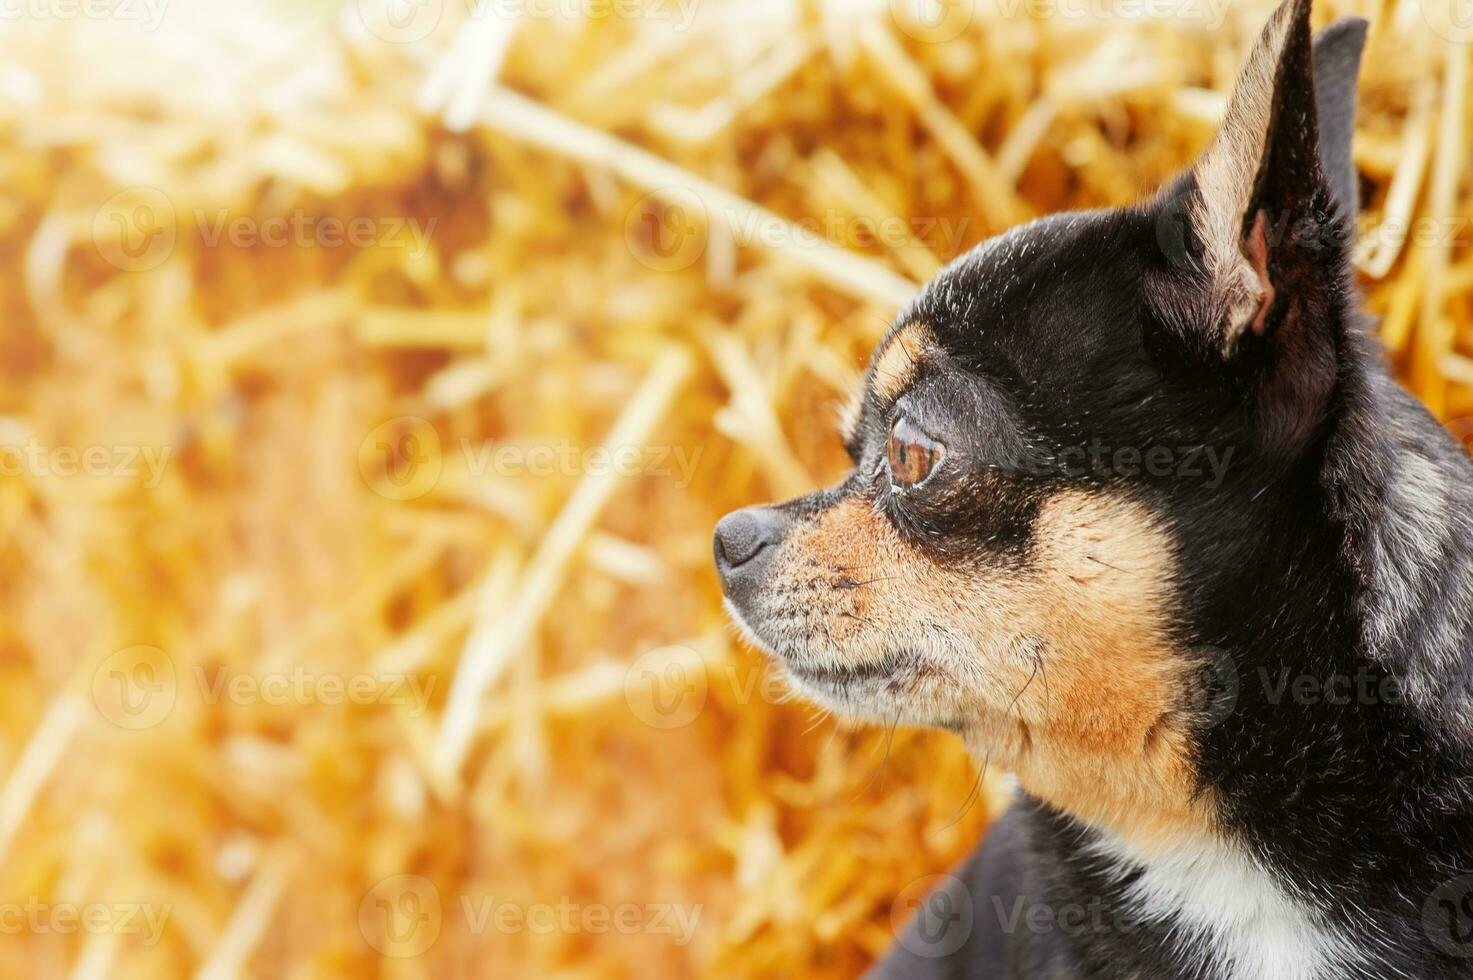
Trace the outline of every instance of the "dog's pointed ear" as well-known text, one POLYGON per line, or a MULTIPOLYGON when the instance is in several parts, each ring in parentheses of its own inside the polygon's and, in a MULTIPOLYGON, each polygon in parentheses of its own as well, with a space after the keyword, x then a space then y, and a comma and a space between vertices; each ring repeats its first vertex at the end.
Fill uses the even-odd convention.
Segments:
POLYGON ((1290 224, 1317 206, 1327 187, 1320 161, 1309 21, 1309 0, 1286 0, 1269 18, 1237 80, 1218 135, 1194 168, 1195 187, 1186 214, 1209 281, 1211 321, 1203 324, 1217 335, 1207 338, 1228 358, 1248 331, 1263 334, 1269 328, 1279 294, 1272 267, 1290 224))
POLYGON ((1356 111, 1358 70, 1367 32, 1367 21, 1357 17, 1348 17, 1337 21, 1315 36, 1313 47, 1314 84, 1317 110, 1321 161, 1335 200, 1343 214, 1353 219, 1358 211, 1359 185, 1352 157, 1352 139, 1356 111))
POLYGON ((1317 82, 1309 23, 1309 0, 1287 0, 1269 17, 1237 81, 1216 138, 1160 206, 1160 240, 1179 275, 1156 299, 1163 317, 1191 348, 1212 359, 1230 360, 1250 335, 1272 336, 1286 319, 1343 276, 1343 255, 1353 229, 1353 214, 1338 196, 1335 183, 1354 184, 1349 169, 1347 90, 1353 91, 1353 71, 1343 71, 1349 35, 1332 42, 1326 86, 1333 97, 1329 126, 1334 142, 1321 147, 1317 82))

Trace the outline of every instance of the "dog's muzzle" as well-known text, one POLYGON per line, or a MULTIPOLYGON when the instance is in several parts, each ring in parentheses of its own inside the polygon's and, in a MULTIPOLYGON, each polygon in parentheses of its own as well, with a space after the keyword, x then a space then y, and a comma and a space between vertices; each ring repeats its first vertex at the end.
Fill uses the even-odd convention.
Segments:
POLYGON ((716 526, 713 545, 715 561, 724 595, 739 607, 744 607, 770 567, 792 521, 788 515, 773 507, 757 506, 734 511, 721 519, 716 526))

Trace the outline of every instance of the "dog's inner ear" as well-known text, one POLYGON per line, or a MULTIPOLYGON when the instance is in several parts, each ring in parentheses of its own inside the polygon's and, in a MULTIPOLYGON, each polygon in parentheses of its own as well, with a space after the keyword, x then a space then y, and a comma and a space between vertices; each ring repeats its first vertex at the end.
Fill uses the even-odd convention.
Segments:
POLYGON ((1327 31, 1319 44, 1311 45, 1308 0, 1288 0, 1270 17, 1237 80, 1217 137, 1165 204, 1167 218, 1184 222, 1184 233, 1172 255, 1175 285, 1160 296, 1163 316, 1192 348, 1211 358, 1231 359, 1250 335, 1267 336, 1310 309, 1321 310, 1328 289, 1339 285, 1354 220, 1355 196, 1348 141, 1353 127, 1355 76, 1364 29, 1364 22, 1346 22, 1327 31), (1317 98, 1317 84, 1325 88, 1324 98, 1317 98), (1322 141, 1320 110, 1326 114, 1322 141))
POLYGON ((1209 339, 1224 358, 1232 354, 1248 331, 1262 334, 1271 327, 1289 252, 1302 243, 1303 223, 1327 209, 1329 195, 1320 160, 1307 1, 1290 0, 1272 14, 1235 85, 1219 134, 1193 170, 1195 186, 1187 203, 1187 218, 1193 243, 1197 246, 1211 299, 1196 326, 1213 332, 1209 339))

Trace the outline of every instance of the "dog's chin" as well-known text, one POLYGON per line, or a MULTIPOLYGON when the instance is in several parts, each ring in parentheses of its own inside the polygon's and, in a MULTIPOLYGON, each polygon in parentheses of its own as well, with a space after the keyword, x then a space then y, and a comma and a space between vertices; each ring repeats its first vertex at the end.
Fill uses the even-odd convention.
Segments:
POLYGON ((895 696, 896 690, 905 686, 905 668, 899 668, 890 672, 870 671, 856 672, 840 667, 831 668, 797 664, 784 657, 781 661, 789 684, 798 694, 832 712, 853 720, 889 724, 900 721, 910 725, 924 723, 904 700, 895 696))
POLYGON ((798 656, 764 636, 728 598, 724 606, 743 639, 781 664, 789 685, 798 695, 836 714, 852 720, 889 725, 900 724, 939 727, 957 731, 963 727, 955 712, 948 710, 934 690, 938 672, 928 668, 919 654, 908 652, 895 653, 875 663, 859 667, 837 663, 816 662, 812 656, 798 656))

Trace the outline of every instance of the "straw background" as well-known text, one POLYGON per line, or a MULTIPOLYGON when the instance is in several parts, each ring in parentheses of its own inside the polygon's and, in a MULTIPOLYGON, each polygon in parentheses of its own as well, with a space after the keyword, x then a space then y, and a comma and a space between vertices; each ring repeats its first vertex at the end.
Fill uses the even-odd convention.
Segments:
MULTIPOLYGON (((0 408, 0 702, 0 904, 151 909, 168 915, 161 934, 0 923, 0 975, 48 977, 852 976, 886 948, 922 878, 946 869, 976 842, 1005 792, 946 735, 843 727, 794 702, 725 626, 708 550, 712 523, 733 506, 805 492, 843 472, 834 412, 899 301, 952 257, 1014 221, 1063 209, 1124 203, 1158 186, 1205 145, 1266 5, 1233 2, 1218 24, 1112 16, 1126 4, 963 3, 932 26, 902 3, 741 2, 645 3, 646 16, 467 18, 460 3, 428 3, 429 29, 390 24, 368 3, 319 3, 173 4, 153 30, 123 18, 38 18, 0 23, 0 408), (635 908, 636 928, 490 926, 474 912, 504 907, 635 908), (653 904, 696 916, 688 943, 656 928, 653 904), (64 448, 98 451, 95 472, 69 465, 64 448), (332 232, 366 216, 366 239, 340 243, 332 232), (266 678, 297 679, 284 696, 267 696, 266 678)), ((1316 24, 1353 11, 1372 18, 1356 147, 1366 212, 1358 266, 1389 355, 1432 409, 1466 436, 1473 403, 1473 188, 1469 188, 1469 47, 1438 2, 1318 2, 1316 24)))

